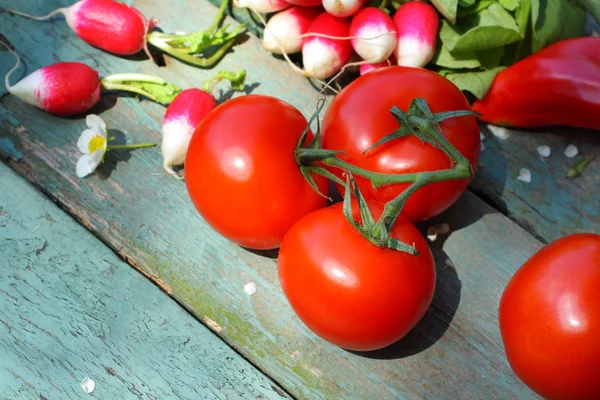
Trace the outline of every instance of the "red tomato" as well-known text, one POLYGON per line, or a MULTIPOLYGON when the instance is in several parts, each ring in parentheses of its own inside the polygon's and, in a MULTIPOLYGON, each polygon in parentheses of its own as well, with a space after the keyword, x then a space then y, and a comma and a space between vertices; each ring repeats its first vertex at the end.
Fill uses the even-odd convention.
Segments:
MULTIPOLYGON (((287 103, 272 97, 259 95, 246 95, 228 101, 218 106, 205 117, 192 136, 185 162, 185 175, 188 192, 195 206, 205 220, 220 234, 242 246, 254 249, 271 249, 279 246, 285 234, 297 220, 307 213, 326 206, 326 199, 314 191, 302 175, 294 158, 294 149, 308 123, 299 111, 287 103)), ((327 179, 315 175, 315 181, 323 194, 327 194, 327 179)))
POLYGON ((600 399, 600 234, 574 234, 557 240, 546 246, 534 255, 517 271, 508 284, 501 299, 499 311, 499 323, 508 361, 517 376, 535 392, 547 399, 600 399))
MULTIPOLYGON (((470 106, 461 91, 449 81, 435 72, 417 68, 394 66, 373 71, 358 78, 339 93, 333 100, 324 117, 323 126, 323 148, 345 150, 345 160, 367 170, 388 173, 408 173, 446 169, 451 167, 451 160, 441 151, 413 136, 393 140, 363 155, 364 151, 383 137, 401 127, 389 111, 393 105, 406 112, 411 101, 418 97, 424 98, 434 113, 455 110, 469 110, 470 106)), ((470 179, 434 183, 422 188, 409 198, 403 210, 403 215, 411 221, 419 221, 437 215, 455 202, 468 186, 470 179)), ((478 161, 480 150, 480 133, 475 117, 467 116, 445 120, 441 124, 444 136, 469 160, 474 172, 478 161)), ((409 186, 406 184, 388 185, 376 190, 365 180, 355 176, 365 198, 383 202, 390 201, 409 186)), ((340 175, 340 170, 332 166, 331 171, 340 175)))
MULTIPOLYGON (((418 230, 406 220, 398 220, 392 231, 392 237, 407 243, 416 245, 419 255, 415 256, 399 251, 380 248, 372 244, 353 228, 342 214, 342 202, 330 207, 310 213, 295 224, 285 237, 279 253, 278 269, 280 281, 287 299, 301 320, 320 337, 343 348, 360 351, 380 349, 397 341, 410 331, 425 314, 433 298, 436 276, 434 261, 428 245, 418 230)), ((382 212, 378 205, 373 211, 377 219, 382 212)), ((355 219, 360 217, 355 203, 355 219)))

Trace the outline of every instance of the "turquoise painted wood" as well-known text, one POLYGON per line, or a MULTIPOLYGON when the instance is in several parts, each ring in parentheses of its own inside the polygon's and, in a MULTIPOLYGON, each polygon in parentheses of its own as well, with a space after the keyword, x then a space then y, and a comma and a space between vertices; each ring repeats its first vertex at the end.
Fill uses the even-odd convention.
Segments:
MULTIPOLYGON (((450 222, 453 230, 449 237, 434 244, 439 276, 434 303, 422 322, 404 340, 382 351, 358 355, 330 345, 312 334, 295 316, 278 285, 275 260, 240 248, 219 237, 196 213, 187 196, 184 185, 163 173, 158 149, 108 153, 104 165, 92 176, 82 181, 75 176, 74 167, 79 154, 74 143, 85 126, 83 118, 57 118, 27 106, 13 96, 4 96, 0 102, 0 138, 8 164, 40 189, 133 266, 162 288, 228 343, 297 398, 315 399, 416 398, 535 398, 534 394, 518 381, 507 365, 498 331, 496 310, 501 293, 510 275, 542 244, 472 194, 466 194, 459 203, 441 218, 450 222), (257 282, 258 292, 250 298, 242 289, 250 281, 257 282), (450 259, 455 267, 446 267, 450 259)), ((187 88, 210 74, 168 59, 166 68, 159 69, 147 61, 123 60, 101 52, 81 43, 60 20, 44 24, 3 16, 4 34, 25 56, 29 70, 59 59, 87 61, 105 74, 132 71, 158 74, 187 88)), ((258 40, 250 37, 218 66, 242 66, 248 69, 250 83, 260 82, 254 92, 275 95, 299 107, 307 115, 313 110, 316 93, 308 82, 293 75, 279 60, 265 55, 258 40)), ((158 141, 163 107, 144 101, 107 95, 98 109, 114 135, 132 142, 158 141)), ((200 1, 165 5, 157 0, 134 2, 147 15, 160 16, 165 30, 192 29, 208 24, 216 9, 200 1)), ((64 2, 45 2, 27 1, 27 11, 41 14, 64 2)), ((11 60, 5 52, 0 60, 7 70, 11 60)))
POLYGON ((256 369, 159 289, 133 270, 101 242, 16 173, 0 162, 0 180, 3 189, 0 195, 0 355, 0 399, 82 399, 90 397, 79 385, 86 376, 94 380, 96 387, 91 396, 96 399, 278 399, 289 398, 280 387, 256 369))

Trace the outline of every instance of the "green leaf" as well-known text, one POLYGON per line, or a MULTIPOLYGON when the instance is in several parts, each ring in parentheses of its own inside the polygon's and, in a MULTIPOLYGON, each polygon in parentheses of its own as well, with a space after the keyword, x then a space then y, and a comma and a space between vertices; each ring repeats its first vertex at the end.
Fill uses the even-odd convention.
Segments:
POLYGON ((458 6, 463 8, 467 8, 473 6, 476 2, 478 0, 458 0, 458 6))
POLYGON ((454 83, 459 89, 469 92, 479 99, 483 98, 487 92, 493 80, 498 73, 502 71, 505 67, 498 67, 488 70, 480 71, 458 72, 448 73, 445 75, 447 79, 454 83))
POLYGON ((578 5, 588 11, 594 18, 597 24, 600 24, 600 1, 598 0, 573 0, 573 3, 578 5))
POLYGON ((480 0, 477 2, 472 6, 468 8, 459 8, 457 14, 460 18, 476 13, 477 13, 485 9, 495 2, 495 0, 480 0))
POLYGON ((583 36, 585 32, 585 24, 586 16, 584 11, 580 8, 572 4, 567 0, 532 0, 531 18, 533 27, 533 31, 532 52, 536 52, 550 44, 562 40, 579 36, 583 36))
POLYGON ((475 52, 464 52, 453 54, 448 51, 441 43, 438 43, 436 51, 431 61, 435 65, 442 67, 457 69, 472 69, 482 67, 475 52))
POLYGON ((481 65, 485 69, 491 69, 499 66, 505 51, 505 47, 499 47, 497 48, 488 49, 484 50, 480 50, 476 53, 481 65))
POLYGON ((519 0, 499 0, 499 3, 506 9, 510 11, 515 11, 519 4, 519 0))
POLYGON ((458 0, 431 0, 431 2, 440 13, 444 16, 446 20, 455 25, 456 20, 458 5, 458 0))
POLYGON ((471 14, 464 18, 454 27, 447 22, 443 21, 439 36, 446 48, 453 53, 481 50, 499 47, 522 40, 522 36, 518 27, 513 17, 501 6, 497 3, 493 3, 483 10, 476 14, 471 14))
POLYGON ((242 91, 244 90, 245 86, 246 70, 242 70, 244 69, 238 71, 220 70, 216 75, 209 79, 205 81, 203 89, 208 92, 212 91, 213 88, 222 80, 226 80, 230 81, 231 86, 233 90, 242 91))

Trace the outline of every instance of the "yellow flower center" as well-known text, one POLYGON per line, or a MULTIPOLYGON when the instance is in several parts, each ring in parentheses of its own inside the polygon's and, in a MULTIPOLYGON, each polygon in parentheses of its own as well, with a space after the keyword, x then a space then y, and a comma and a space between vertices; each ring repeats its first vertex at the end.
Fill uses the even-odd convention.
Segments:
POLYGON ((106 140, 104 137, 97 135, 98 136, 94 136, 90 141, 89 140, 88 147, 90 154, 93 154, 96 150, 100 149, 104 149, 106 144, 106 140))

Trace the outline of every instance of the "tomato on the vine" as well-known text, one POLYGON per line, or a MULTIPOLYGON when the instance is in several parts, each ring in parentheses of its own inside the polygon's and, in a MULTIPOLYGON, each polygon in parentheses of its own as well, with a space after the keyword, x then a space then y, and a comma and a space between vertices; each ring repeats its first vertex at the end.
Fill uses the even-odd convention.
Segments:
POLYGON ((600 399, 600 234, 574 234, 559 239, 547 245, 529 259, 513 276, 504 291, 499 308, 499 325, 508 361, 516 375, 535 392, 547 399, 567 399, 571 400, 586 399, 600 399))
MULTIPOLYGON (((324 339, 343 348, 361 351, 380 349, 400 339, 413 328, 426 312, 433 298, 436 278, 435 264, 430 249, 420 232, 409 222, 400 218, 391 230, 391 237, 416 247, 420 255, 412 255, 401 251, 377 247, 362 236, 343 216, 343 204, 339 203, 330 207, 313 212, 300 219, 285 236, 279 253, 278 272, 285 295, 298 316, 311 330, 324 339)), ((376 220, 381 214, 381 207, 375 204, 370 207, 376 220)), ((356 220, 361 219, 355 202, 353 208, 356 220)))
MULTIPOLYGON (((323 149, 344 150, 341 158, 359 167, 376 172, 391 173, 415 173, 425 171, 433 171, 451 168, 451 161, 443 151, 412 136, 395 139, 369 151, 366 155, 362 153, 387 135, 401 127, 390 111, 393 105, 406 112, 411 101, 416 98, 424 98, 433 113, 470 109, 469 103, 459 89, 446 79, 435 72, 423 69, 395 66, 375 70, 358 78, 336 95, 325 114, 323 122, 323 149)), ((403 216, 412 221, 419 221, 437 215, 453 204, 466 189, 471 179, 462 179, 435 183, 422 188, 409 198, 403 209, 403 216)), ((480 134, 478 125, 474 116, 463 116, 445 120, 440 123, 444 135, 469 161, 474 172, 477 166, 480 150, 480 134)), ((365 198, 383 202, 391 200, 408 187, 408 184, 396 184, 384 186, 376 190, 365 178, 355 177, 365 198)), ((341 170, 330 166, 330 171, 341 176, 341 170)))
MULTIPOLYGON (((228 239, 245 247, 262 250, 278 248, 284 235, 298 219, 310 212, 326 206, 326 199, 315 191, 302 175, 294 157, 294 150, 307 124, 306 120, 298 110, 289 104, 272 97, 261 95, 247 95, 232 99, 218 106, 205 117, 192 136, 185 162, 185 177, 187 189, 195 206, 202 216, 215 230, 228 239)), ((326 179, 320 176, 313 177, 322 194, 327 194, 328 185, 326 179)))

